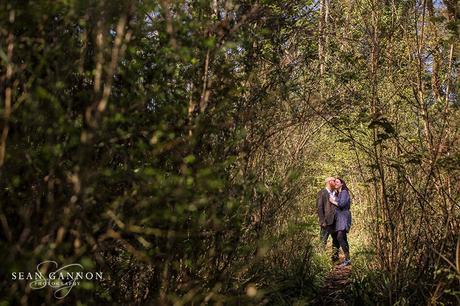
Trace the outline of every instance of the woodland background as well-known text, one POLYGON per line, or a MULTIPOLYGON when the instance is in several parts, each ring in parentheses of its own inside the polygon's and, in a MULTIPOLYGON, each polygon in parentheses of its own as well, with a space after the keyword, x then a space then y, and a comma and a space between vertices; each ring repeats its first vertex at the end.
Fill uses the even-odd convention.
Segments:
POLYGON ((454 305, 460 303, 460 201, 459 3, 455 0, 345 0, 293 1, 197 0, 159 1, 21 0, 0 2, 0 305, 215 305, 308 305, 316 298, 325 274, 331 267, 328 254, 319 248, 315 199, 327 175, 343 176, 352 191, 353 228, 350 236, 353 267, 349 304, 370 305, 454 305), (51 259, 63 264, 82 263, 87 270, 104 271, 104 282, 78 286, 63 300, 55 300, 51 290, 31 291, 26 282, 10 281, 12 271, 35 271, 36 263, 51 259))

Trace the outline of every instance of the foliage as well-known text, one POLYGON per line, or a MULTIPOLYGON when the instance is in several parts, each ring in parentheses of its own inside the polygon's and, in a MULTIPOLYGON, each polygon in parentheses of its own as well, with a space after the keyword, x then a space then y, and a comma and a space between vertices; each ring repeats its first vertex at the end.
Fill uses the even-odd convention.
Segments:
MULTIPOLYGON (((310 304, 330 264, 317 247, 316 195, 327 175, 342 175, 352 189, 354 226, 350 238, 357 257, 352 295, 356 303, 397 304, 455 303, 458 299, 459 260, 454 251, 459 243, 459 175, 458 10, 453 1, 245 1, 186 1, 42 1, 7 1, 1 4, 0 17, 0 131, 0 273, 7 276, 16 271, 34 271, 38 262, 54 259, 62 264, 80 263, 90 270, 104 272, 104 282, 79 286, 65 300, 66 304, 162 305, 207 304, 310 304)), ((50 289, 30 291, 26 283, 2 279, 0 286, 1 305, 58 304, 50 289)))

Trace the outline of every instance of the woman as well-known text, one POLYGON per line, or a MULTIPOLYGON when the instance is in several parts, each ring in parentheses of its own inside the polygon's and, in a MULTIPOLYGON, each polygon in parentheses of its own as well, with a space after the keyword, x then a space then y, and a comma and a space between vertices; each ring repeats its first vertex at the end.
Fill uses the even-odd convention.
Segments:
POLYGON ((339 195, 335 198, 331 197, 330 202, 337 206, 335 218, 335 229, 337 233, 337 238, 344 253, 345 259, 341 266, 346 266, 351 264, 351 261, 349 251, 349 246, 347 238, 347 234, 351 226, 351 215, 350 210, 351 200, 350 196, 349 191, 344 180, 338 177, 335 181, 335 185, 339 195))

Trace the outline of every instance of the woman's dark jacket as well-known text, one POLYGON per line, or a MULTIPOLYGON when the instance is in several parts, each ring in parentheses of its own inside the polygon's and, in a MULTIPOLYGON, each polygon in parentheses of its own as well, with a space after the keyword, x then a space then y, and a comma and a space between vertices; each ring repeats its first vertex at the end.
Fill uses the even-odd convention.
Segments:
POLYGON ((348 190, 342 190, 337 197, 337 201, 338 207, 337 206, 335 217, 336 231, 346 231, 348 232, 352 224, 352 220, 350 211, 351 199, 348 190))

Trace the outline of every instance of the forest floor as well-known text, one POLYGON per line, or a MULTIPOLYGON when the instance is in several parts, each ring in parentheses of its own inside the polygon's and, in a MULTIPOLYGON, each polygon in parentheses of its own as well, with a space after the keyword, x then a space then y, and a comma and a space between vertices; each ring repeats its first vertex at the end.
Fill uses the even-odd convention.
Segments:
MULTIPOLYGON (((318 297, 313 303, 313 305, 338 305, 336 306, 348 305, 347 300, 347 296, 349 292, 349 288, 351 284, 351 280, 350 278, 352 269, 352 265, 346 266, 341 266, 340 264, 336 264, 326 277, 323 286, 320 288, 318 297)), ((340 262, 343 262, 344 259, 342 253, 340 256, 340 262)))

